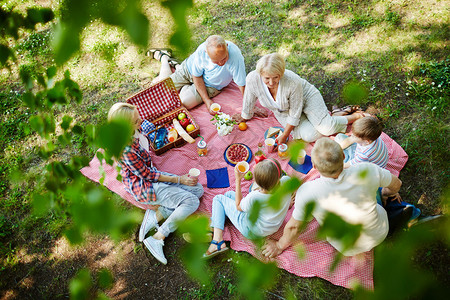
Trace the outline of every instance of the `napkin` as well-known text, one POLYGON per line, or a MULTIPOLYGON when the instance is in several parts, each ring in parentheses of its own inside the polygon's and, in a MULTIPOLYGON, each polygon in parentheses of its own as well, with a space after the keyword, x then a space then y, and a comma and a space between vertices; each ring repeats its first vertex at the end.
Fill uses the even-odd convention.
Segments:
POLYGON ((228 172, 226 167, 225 167, 217 169, 207 170, 206 169, 207 183, 207 187, 210 188, 226 188, 230 186, 228 172))
POLYGON ((307 174, 312 168, 311 156, 307 155, 306 154, 304 163, 300 165, 298 164, 294 161, 290 161, 289 164, 293 169, 304 174, 307 174))

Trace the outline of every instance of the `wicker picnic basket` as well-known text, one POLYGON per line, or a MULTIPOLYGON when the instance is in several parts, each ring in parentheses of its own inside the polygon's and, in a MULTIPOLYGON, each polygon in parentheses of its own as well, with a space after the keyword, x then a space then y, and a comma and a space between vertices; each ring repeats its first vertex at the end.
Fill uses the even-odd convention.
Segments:
MULTIPOLYGON (((159 128, 164 127, 169 131, 173 126, 173 119, 177 117, 181 112, 185 113, 189 121, 195 128, 194 130, 188 133, 194 140, 200 133, 200 127, 189 112, 181 103, 178 92, 175 87, 171 78, 167 78, 134 95, 127 99, 127 102, 136 106, 141 118, 151 122, 157 127, 148 134, 150 134, 158 130, 159 128)), ((174 147, 179 147, 184 145, 187 142, 179 136, 174 142, 169 142, 157 149, 155 149, 154 141, 150 141, 150 146, 156 155, 159 155, 174 147)))

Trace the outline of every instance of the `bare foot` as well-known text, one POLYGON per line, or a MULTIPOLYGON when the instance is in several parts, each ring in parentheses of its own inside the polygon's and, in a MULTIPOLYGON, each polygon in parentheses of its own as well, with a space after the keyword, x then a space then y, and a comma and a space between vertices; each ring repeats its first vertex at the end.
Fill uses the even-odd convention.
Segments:
POLYGON ((264 118, 268 116, 267 110, 264 109, 256 106, 254 108, 254 114, 256 117, 260 117, 264 118))
POLYGON ((242 118, 240 113, 235 113, 237 114, 232 115, 232 119, 236 122, 238 123, 246 121, 244 120, 246 119, 242 118))

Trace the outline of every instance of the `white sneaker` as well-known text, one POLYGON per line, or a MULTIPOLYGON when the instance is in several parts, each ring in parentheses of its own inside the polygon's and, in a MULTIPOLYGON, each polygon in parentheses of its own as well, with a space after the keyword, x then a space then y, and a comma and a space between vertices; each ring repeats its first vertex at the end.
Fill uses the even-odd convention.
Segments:
POLYGON ((148 249, 155 258, 159 261, 165 265, 167 264, 167 260, 164 255, 163 250, 164 242, 163 240, 159 240, 152 237, 147 237, 143 242, 148 249))
POLYGON ((141 243, 144 239, 146 234, 151 230, 155 228, 158 224, 156 217, 156 212, 153 210, 147 209, 144 216, 140 229, 139 234, 139 240, 141 243))

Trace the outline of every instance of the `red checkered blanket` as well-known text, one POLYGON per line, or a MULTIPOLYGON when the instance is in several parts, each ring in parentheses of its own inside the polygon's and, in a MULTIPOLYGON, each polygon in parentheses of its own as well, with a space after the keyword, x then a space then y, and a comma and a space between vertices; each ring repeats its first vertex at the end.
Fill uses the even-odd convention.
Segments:
MULTIPOLYGON (((200 126, 201 133, 208 145, 208 155, 200 158, 197 154, 196 144, 187 144, 182 147, 172 149, 159 156, 153 155, 153 163, 160 170, 179 175, 186 174, 190 168, 195 167, 201 170, 199 181, 205 189, 198 211, 210 215, 213 196, 235 189, 233 168, 224 161, 224 152, 227 146, 233 143, 243 143, 250 147, 253 153, 257 151, 257 144, 264 141, 264 131, 273 126, 280 126, 271 112, 268 118, 254 118, 247 123, 249 128, 245 131, 241 131, 236 127, 231 134, 223 137, 217 135, 216 129, 210 120, 211 116, 206 110, 203 104, 190 112, 200 126), (230 188, 212 189, 207 188, 205 170, 213 169, 227 167, 230 180, 230 188)), ((373 250, 356 257, 345 257, 338 265, 333 272, 329 272, 336 250, 324 240, 318 240, 314 237, 319 224, 313 219, 299 238, 303 243, 306 255, 302 259, 298 258, 295 250, 291 246, 277 258, 277 266, 302 277, 320 277, 336 285, 352 289, 357 283, 367 289, 373 289, 373 250)), ((232 83, 213 99, 220 104, 223 112, 231 115, 242 110, 242 96, 236 85, 232 83)), ((389 161, 386 168, 397 176, 407 161, 408 157, 404 150, 394 141, 390 137, 383 133, 382 138, 389 150, 389 161)), ((246 251, 258 258, 261 259, 253 243, 242 236, 231 223, 227 223, 224 234, 225 240, 230 241, 231 248, 237 251, 246 251)), ((124 190, 124 185, 116 179, 117 172, 114 168, 103 163, 103 167, 106 174, 104 184, 109 189, 134 205, 145 209, 145 205, 136 202, 133 197, 124 190)), ((82 174, 94 181, 99 182, 101 175, 99 171, 100 162, 95 156, 89 166, 82 169, 82 174)), ((281 161, 283 169, 291 176, 297 176, 304 181, 315 180, 319 175, 315 168, 305 175, 295 171, 289 166, 287 161, 281 161)), ((243 181, 242 188, 245 197, 250 185, 250 181, 243 181)), ((283 225, 280 230, 272 236, 278 239, 282 234, 283 225)), ((286 217, 285 222, 289 220, 292 212, 292 208, 286 217)), ((270 153, 269 157, 277 158, 277 153, 270 153)), ((306 150, 309 155, 312 147, 310 144, 306 150)), ((249 166, 255 165, 253 158, 249 166)))

